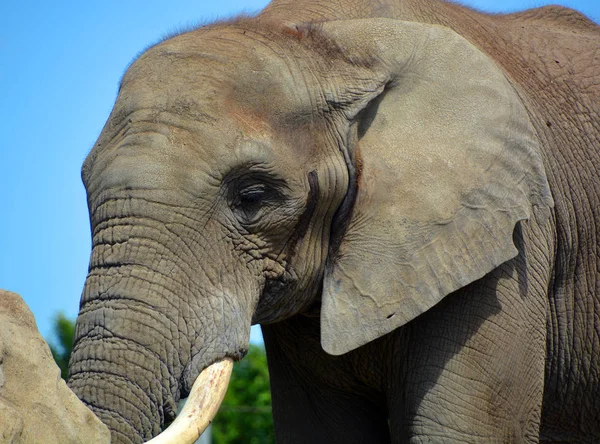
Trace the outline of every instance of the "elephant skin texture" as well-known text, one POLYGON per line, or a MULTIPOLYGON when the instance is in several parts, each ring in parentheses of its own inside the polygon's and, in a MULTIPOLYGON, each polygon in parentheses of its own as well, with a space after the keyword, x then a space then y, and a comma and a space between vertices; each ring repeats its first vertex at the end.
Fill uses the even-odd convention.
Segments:
POLYGON ((32 313, 19 295, 0 289, 0 442, 19 444, 67 444, 110 443, 110 434, 107 428, 70 390, 60 376, 60 370, 55 363, 49 348, 39 333, 32 313))
POLYGON ((140 443, 158 434, 176 415, 178 401, 188 394, 198 374, 223 358, 242 359, 247 349, 251 324, 261 324, 268 358, 276 438, 280 443, 527 442, 600 442, 600 49, 600 27, 577 12, 556 5, 507 15, 488 15, 455 4, 432 0, 275 0, 256 16, 219 22, 178 34, 149 48, 126 70, 112 114, 82 168, 92 227, 93 249, 77 322, 69 385, 110 429, 114 443, 140 443))

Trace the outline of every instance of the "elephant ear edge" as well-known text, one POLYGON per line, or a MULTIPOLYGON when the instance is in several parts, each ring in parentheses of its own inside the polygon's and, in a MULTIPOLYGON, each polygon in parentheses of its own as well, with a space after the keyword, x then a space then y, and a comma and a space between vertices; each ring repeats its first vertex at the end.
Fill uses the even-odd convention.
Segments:
POLYGON ((357 143, 351 156, 358 164, 357 188, 353 209, 338 247, 329 257, 324 276, 321 313, 321 342, 325 351, 333 355, 343 354, 386 334, 405 324, 429 309, 450 293, 480 278, 518 253, 511 239, 517 222, 530 218, 532 207, 537 207, 538 221, 545 223, 553 204, 535 132, 520 98, 496 64, 473 45, 450 29, 438 26, 384 19, 369 19, 325 23, 322 30, 348 52, 373 52, 381 63, 373 67, 374 77, 389 76, 388 87, 365 107, 363 100, 345 109, 349 119, 356 119, 357 143))

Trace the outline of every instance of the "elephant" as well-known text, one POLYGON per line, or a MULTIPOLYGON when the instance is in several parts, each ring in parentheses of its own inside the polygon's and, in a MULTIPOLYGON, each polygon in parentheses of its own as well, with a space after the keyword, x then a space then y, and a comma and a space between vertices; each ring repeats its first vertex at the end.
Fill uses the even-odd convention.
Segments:
POLYGON ((138 443, 156 436, 169 423, 193 440, 214 414, 226 385, 231 363, 245 357, 251 324, 261 324, 270 372, 276 440, 282 443, 519 442, 600 442, 600 50, 600 27, 577 11, 555 6, 504 15, 490 15, 440 0, 274 0, 259 14, 213 23, 175 35, 150 47, 131 64, 122 79, 114 108, 82 168, 92 228, 92 251, 77 323, 68 385, 111 430, 112 442, 138 443), (178 400, 198 395, 195 407, 177 416, 178 400))

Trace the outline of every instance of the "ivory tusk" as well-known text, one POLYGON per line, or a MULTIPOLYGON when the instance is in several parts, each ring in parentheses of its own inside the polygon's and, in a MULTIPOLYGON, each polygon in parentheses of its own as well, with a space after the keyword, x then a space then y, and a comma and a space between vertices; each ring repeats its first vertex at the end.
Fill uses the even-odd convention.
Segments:
POLYGON ((216 362, 203 370, 194 382, 186 403, 180 413, 169 427, 147 443, 152 444, 193 444, 208 426, 216 414, 226 393, 234 362, 230 358, 226 358, 221 361, 216 362))

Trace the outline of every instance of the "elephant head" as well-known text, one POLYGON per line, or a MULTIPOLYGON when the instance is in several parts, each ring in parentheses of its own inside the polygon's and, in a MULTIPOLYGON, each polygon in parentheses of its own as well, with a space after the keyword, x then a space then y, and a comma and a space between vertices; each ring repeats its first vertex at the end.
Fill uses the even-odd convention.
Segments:
POLYGON ((533 130, 520 97, 497 66, 487 56, 451 30, 436 26, 382 19, 331 22, 318 26, 280 26, 254 18, 200 28, 154 45, 135 61, 123 78, 116 104, 82 171, 91 215, 93 249, 78 320, 69 385, 111 429, 114 442, 139 442, 155 435, 175 416, 177 400, 188 394, 199 372, 217 362, 245 356, 251 323, 274 323, 300 313, 320 311, 322 346, 330 354, 342 354, 396 329, 430 308, 447 294, 475 280, 517 254, 511 237, 517 221, 529 218, 533 206, 542 219, 552 203, 533 130))

